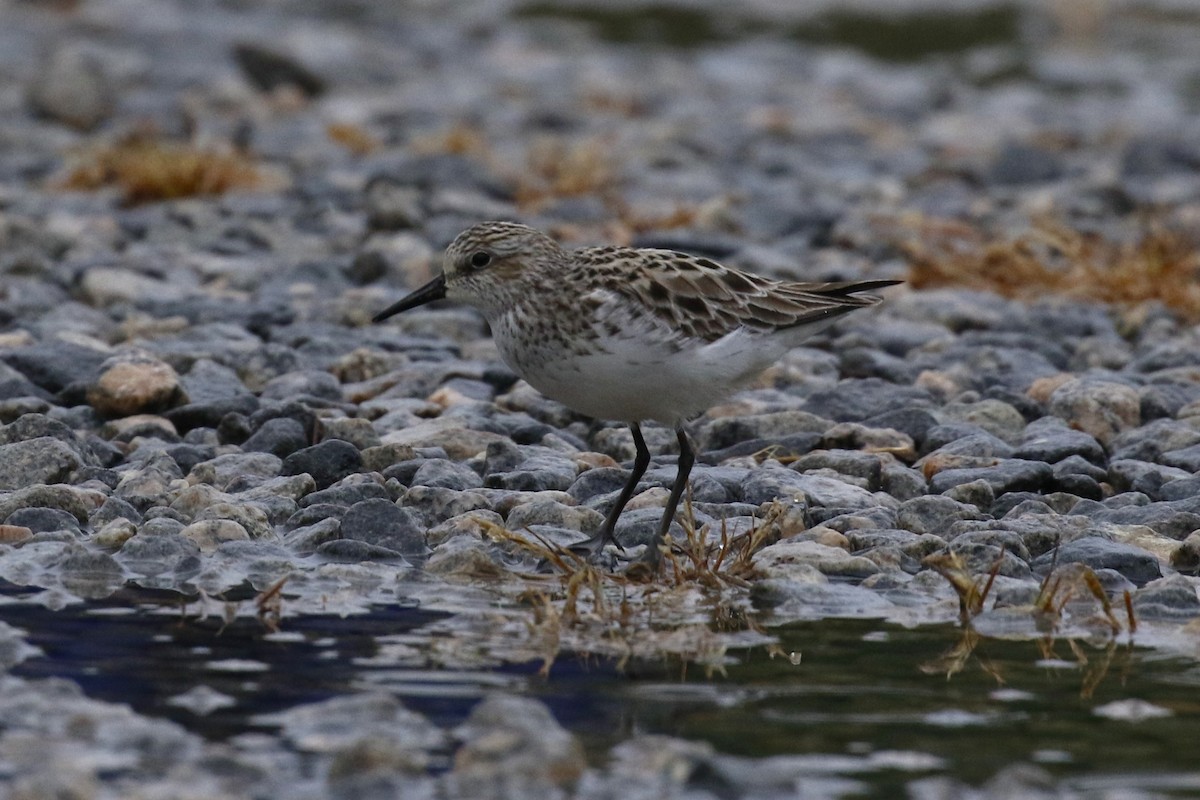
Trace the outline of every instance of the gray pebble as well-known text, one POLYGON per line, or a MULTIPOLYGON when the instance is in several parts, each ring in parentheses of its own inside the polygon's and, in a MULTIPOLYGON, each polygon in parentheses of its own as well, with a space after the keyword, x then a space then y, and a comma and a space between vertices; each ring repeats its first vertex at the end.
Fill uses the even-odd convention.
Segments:
MULTIPOLYGON (((380 499, 367 499, 353 505, 341 518, 341 531, 343 538, 398 552, 403 555, 421 555, 428 552, 423 531, 411 512, 388 500, 380 499)), ((319 549, 324 554, 328 553, 323 549, 319 549)))
POLYGON ((1086 536, 1061 545, 1057 551, 1043 554, 1034 560, 1033 566, 1043 573, 1049 569, 1052 563, 1062 564, 1081 563, 1093 569, 1111 569, 1117 571, 1136 585, 1141 586, 1162 576, 1158 560, 1151 554, 1137 547, 1117 542, 1098 536, 1086 536))

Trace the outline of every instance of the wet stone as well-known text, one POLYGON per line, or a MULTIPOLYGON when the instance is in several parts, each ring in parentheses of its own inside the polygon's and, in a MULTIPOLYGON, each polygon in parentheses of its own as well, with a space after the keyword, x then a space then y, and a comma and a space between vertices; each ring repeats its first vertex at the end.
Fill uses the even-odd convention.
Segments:
POLYGON ((259 395, 261 400, 285 400, 297 397, 307 397, 330 401, 340 401, 342 397, 341 385, 335 376, 327 372, 316 370, 303 370, 283 374, 271 379, 263 388, 259 395))
POLYGON ((362 466, 362 458, 358 449, 348 442, 333 439, 296 451, 284 459, 280 473, 284 475, 294 475, 304 473, 311 475, 319 488, 325 488, 350 474, 359 471, 362 466))
POLYGON ((261 426, 242 443, 242 450, 269 453, 282 459, 308 446, 311 443, 303 425, 297 420, 285 417, 266 420, 261 426))
POLYGON ((523 797, 550 797, 569 788, 581 777, 587 765, 582 747, 576 738, 558 723, 545 705, 535 700, 511 695, 492 694, 477 705, 468 719, 453 732, 462 743, 456 754, 453 771, 447 776, 447 784, 457 796, 479 798, 483 800, 523 797))
POLYGON ((1192 580, 1181 575, 1173 575, 1151 581, 1133 593, 1134 611, 1139 619, 1169 619, 1190 618, 1200 616, 1200 597, 1197 593, 1197 586, 1192 580))
POLYGON ((953 456, 960 456, 990 458, 1011 458, 1014 452, 1012 445, 971 423, 961 422, 935 426, 928 431, 925 442, 926 453, 940 457, 953 456))
POLYGON ((495 501, 483 492, 471 490, 462 491, 439 487, 414 486, 403 494, 399 502, 402 507, 418 515, 423 522, 431 526, 464 513, 475 510, 496 508, 495 501))
POLYGON ((77 451, 57 438, 39 437, 0 446, 0 490, 24 488, 33 484, 51 484, 65 481, 84 462, 77 451))
POLYGON ((341 538, 340 527, 340 517, 328 517, 307 525, 295 527, 281 538, 285 545, 301 555, 308 555, 313 553, 324 543, 341 538))
POLYGON ((127 539, 121 547, 116 557, 124 566, 132 572, 144 575, 154 575, 176 570, 187 560, 196 558, 201 553, 201 548, 195 540, 181 534, 183 525, 179 525, 176 532, 152 532, 145 526, 134 536, 127 539))
POLYGON ((421 461, 417 469, 407 483, 411 486, 422 486, 463 490, 479 488, 483 486, 483 479, 473 470, 465 464, 442 459, 431 459, 421 461))
POLYGON ((341 517, 341 532, 344 538, 387 549, 405 555, 422 555, 428 552, 422 528, 409 510, 400 507, 389 500, 379 499, 367 499, 354 505, 341 517))
POLYGON ((53 531, 66 531, 76 536, 82 536, 79 523, 73 515, 62 510, 53 508, 26 508, 16 510, 4 519, 4 524, 8 525, 26 527, 35 533, 53 531))
POLYGON ((966 504, 948 497, 935 495, 915 498, 901 504, 897 510, 897 527, 921 534, 944 535, 951 525, 962 520, 978 520, 986 518, 975 506, 966 504))
POLYGON ((265 479, 279 476, 282 462, 278 457, 267 453, 226 453, 196 465, 189 473, 188 482, 209 484, 222 491, 238 480, 250 476, 265 479))
POLYGON ((930 492, 941 493, 953 487, 979 480, 986 482, 996 496, 1013 491, 1044 491, 1050 487, 1053 476, 1050 466, 1044 463, 1013 458, 1015 459, 1000 459, 994 466, 965 469, 948 469, 937 473, 930 482, 930 492))
POLYGON ((548 499, 544 499, 516 506, 509 511, 505 524, 511 529, 516 530, 535 525, 547 525, 570 530, 590 533, 599 529, 604 521, 604 515, 593 509, 568 506, 548 499))
POLYGON ((388 491, 383 485, 373 481, 367 481, 353 484, 341 484, 306 494, 298 504, 303 508, 326 505, 333 505, 347 507, 368 499, 390 499, 388 491))
POLYGON ((995 499, 995 492, 992 486, 987 480, 977 479, 968 482, 956 485, 947 490, 943 494, 961 503, 973 505, 982 512, 986 512, 990 510, 995 499))
POLYGON ((1061 418, 1072 427, 1091 435, 1102 444, 1107 444, 1122 432, 1137 427, 1140 421, 1140 399, 1135 389, 1122 383, 1090 379, 1072 379, 1056 389, 1050 398, 1049 413, 1061 418))
POLYGON ((1094 464, 1104 463, 1105 453, 1099 442, 1092 436, 1082 431, 1072 429, 1056 417, 1045 417, 1031 423, 1026 427, 1023 438, 1012 455, 1018 458, 1054 463, 1072 456, 1081 457, 1094 464))
POLYGON ((1154 500, 1163 499, 1162 493, 1165 486, 1174 481, 1191 479, 1194 473, 1188 470, 1130 459, 1117 459, 1110 462, 1107 475, 1108 481, 1118 492, 1139 492, 1154 500))
MULTIPOLYGON (((1156 558, 1140 548, 1116 542, 1097 536, 1088 536, 1063 544, 1056 549, 1057 564, 1081 563, 1093 569, 1113 569, 1136 585, 1142 586, 1161 577, 1161 569, 1156 558)), ((1050 569, 1055 557, 1053 551, 1037 557, 1032 564, 1042 575, 1050 569)))
POLYGON ((180 530, 180 534, 194 542, 199 548, 202 553, 212 553, 223 543, 231 541, 249 540, 249 535, 245 528, 236 521, 225 519, 209 519, 192 523, 185 526, 180 530))
POLYGON ((323 542, 316 549, 317 555, 332 561, 350 563, 369 561, 398 562, 406 563, 403 554, 399 551, 357 540, 345 538, 323 542))
POLYGON ((771 440, 802 433, 822 434, 833 424, 830 420, 802 410, 777 412, 744 417, 720 417, 706 424, 696 433, 696 444, 702 450, 720 450, 746 441, 771 440))

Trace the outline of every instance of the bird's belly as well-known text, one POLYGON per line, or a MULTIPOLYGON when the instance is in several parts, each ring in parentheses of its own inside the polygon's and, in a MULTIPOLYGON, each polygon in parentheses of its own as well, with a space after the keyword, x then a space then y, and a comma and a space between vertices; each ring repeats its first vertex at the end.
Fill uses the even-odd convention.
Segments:
POLYGON ((580 413, 596 418, 626 421, 656 420, 671 423, 694 416, 727 397, 777 358, 778 354, 751 351, 719 354, 719 360, 699 349, 674 351, 642 343, 632 343, 628 346, 611 346, 604 351, 586 353, 564 352, 533 362, 510 361, 510 365, 540 392, 580 413))

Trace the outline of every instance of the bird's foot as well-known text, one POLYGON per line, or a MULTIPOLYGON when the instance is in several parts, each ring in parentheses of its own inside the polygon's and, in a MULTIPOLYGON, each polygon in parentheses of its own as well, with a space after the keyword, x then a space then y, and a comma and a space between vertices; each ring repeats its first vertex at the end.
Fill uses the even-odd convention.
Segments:
POLYGON ((623 573, 625 577, 635 580, 644 582, 653 580, 658 574, 662 563, 661 544, 653 543, 645 548, 643 552, 630 561, 629 565, 623 573))

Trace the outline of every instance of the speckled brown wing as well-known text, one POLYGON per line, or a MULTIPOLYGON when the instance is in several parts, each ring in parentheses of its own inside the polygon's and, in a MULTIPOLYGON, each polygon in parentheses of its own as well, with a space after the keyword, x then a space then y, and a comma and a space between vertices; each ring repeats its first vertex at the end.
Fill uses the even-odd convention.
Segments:
POLYGON ((728 268, 709 260, 671 251, 624 248, 595 248, 578 252, 580 259, 608 274, 596 277, 604 282, 593 287, 612 290, 628 298, 686 338, 712 342, 740 328, 768 332, 809 324, 880 302, 878 297, 854 295, 858 292, 900 283, 893 280, 823 283, 780 282, 728 268))

